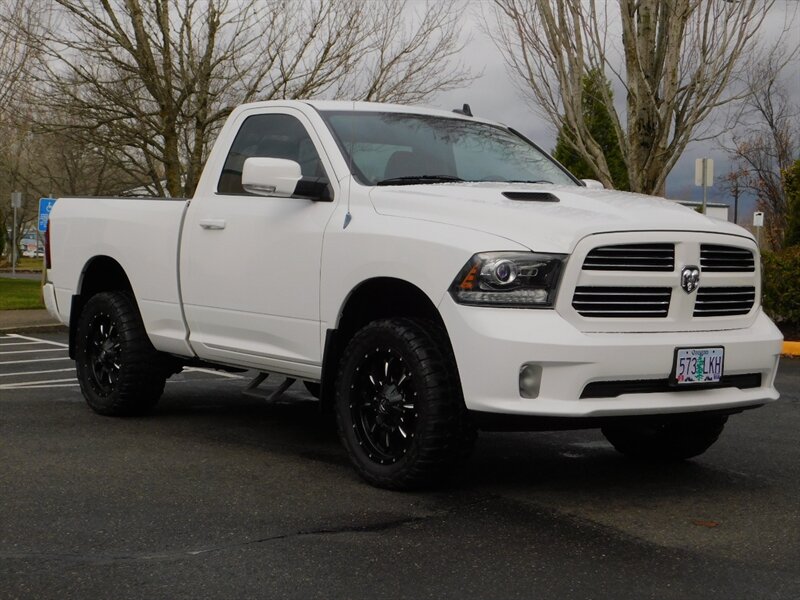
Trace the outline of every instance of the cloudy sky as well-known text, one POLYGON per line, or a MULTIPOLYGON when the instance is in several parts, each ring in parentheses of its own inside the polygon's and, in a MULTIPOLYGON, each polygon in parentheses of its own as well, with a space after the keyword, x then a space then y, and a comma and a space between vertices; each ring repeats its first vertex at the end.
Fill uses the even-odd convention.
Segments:
MULTIPOLYGON (((482 76, 463 88, 440 94, 429 103, 434 107, 448 109, 459 107, 465 102, 470 104, 474 114, 513 126, 548 150, 555 146, 556 129, 543 120, 521 96, 506 69, 502 56, 492 41, 479 25, 482 2, 473 0, 469 4, 466 33, 472 38, 463 55, 463 60, 477 72, 483 72, 482 76)), ((701 188, 694 188, 694 162, 696 158, 708 157, 714 159, 716 178, 728 172, 729 165, 725 152, 717 141, 691 143, 667 180, 667 195, 674 198, 702 199, 701 188)), ((786 43, 797 45, 800 40, 800 21, 797 14, 800 3, 796 0, 777 0, 760 32, 761 38, 766 42, 776 39, 786 27, 786 23, 794 20, 793 24, 785 34, 786 43)), ((800 98, 800 58, 796 58, 785 70, 786 83, 795 91, 794 98, 800 98)), ((714 189, 710 194, 710 200, 724 199, 723 191, 714 189)), ((752 211, 752 205, 745 208, 752 211)), ((621 94, 617 93, 618 101, 621 94)))

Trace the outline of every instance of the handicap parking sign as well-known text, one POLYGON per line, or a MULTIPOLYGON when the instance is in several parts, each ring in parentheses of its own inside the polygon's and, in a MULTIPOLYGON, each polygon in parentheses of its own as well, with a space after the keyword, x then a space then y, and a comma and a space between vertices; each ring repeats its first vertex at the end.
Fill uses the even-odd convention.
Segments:
POLYGON ((50 213, 56 201, 54 198, 41 198, 39 201, 39 208, 38 231, 42 233, 46 231, 50 213))

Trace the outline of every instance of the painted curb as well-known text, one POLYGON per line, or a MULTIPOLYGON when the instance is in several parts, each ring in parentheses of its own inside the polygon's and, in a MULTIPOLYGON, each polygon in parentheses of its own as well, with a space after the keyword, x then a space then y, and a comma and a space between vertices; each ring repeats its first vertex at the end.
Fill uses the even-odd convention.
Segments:
POLYGON ((800 356, 800 342, 792 341, 784 341, 783 344, 782 354, 786 356, 800 356))

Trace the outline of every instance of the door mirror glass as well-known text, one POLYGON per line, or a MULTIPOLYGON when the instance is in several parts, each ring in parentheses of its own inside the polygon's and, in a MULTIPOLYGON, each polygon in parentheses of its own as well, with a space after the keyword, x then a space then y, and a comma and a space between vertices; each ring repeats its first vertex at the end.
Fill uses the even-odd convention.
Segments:
POLYGON ((242 188, 249 193, 264 196, 291 197, 294 193, 298 183, 302 177, 300 164, 292 160, 262 157, 250 157, 245 160, 242 172, 242 188))

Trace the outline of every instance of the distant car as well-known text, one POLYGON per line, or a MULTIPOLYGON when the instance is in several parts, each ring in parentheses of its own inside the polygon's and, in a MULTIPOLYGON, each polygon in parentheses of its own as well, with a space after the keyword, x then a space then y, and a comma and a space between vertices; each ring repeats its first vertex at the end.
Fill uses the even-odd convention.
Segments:
POLYGON ((44 257, 44 249, 40 248, 35 249, 27 248, 22 252, 22 256, 29 258, 39 258, 44 257))

